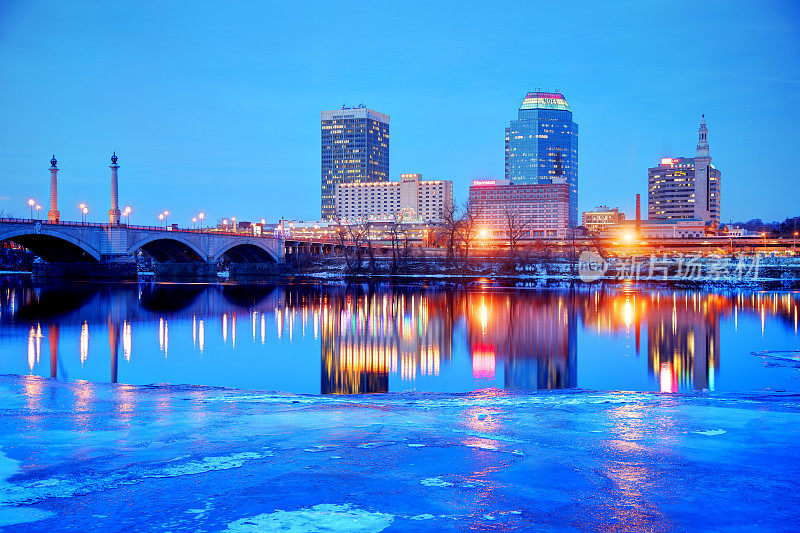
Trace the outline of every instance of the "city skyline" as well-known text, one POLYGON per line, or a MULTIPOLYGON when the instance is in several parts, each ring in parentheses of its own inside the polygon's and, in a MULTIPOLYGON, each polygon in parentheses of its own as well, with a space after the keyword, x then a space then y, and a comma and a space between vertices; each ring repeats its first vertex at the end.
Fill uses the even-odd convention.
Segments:
MULTIPOLYGON (((169 208, 172 220, 185 225, 201 210, 211 219, 235 216, 242 220, 290 218, 314 219, 319 217, 319 111, 362 102, 393 117, 390 179, 416 171, 430 178, 453 179, 455 200, 464 201, 472 178, 503 178, 504 165, 500 135, 524 94, 540 86, 565 92, 581 126, 579 212, 605 203, 632 214, 634 194, 647 192, 647 169, 658 158, 691 154, 698 115, 705 113, 713 134, 714 160, 726 171, 723 222, 754 218, 777 221, 796 214, 797 182, 786 177, 798 128, 796 104, 800 99, 797 7, 785 2, 758 9, 743 2, 738 10, 719 5, 704 6, 698 21, 685 22, 688 3, 662 14, 657 7, 640 7, 625 14, 620 3, 602 10, 623 36, 600 34, 595 50, 571 42, 549 47, 552 29, 511 37, 509 42, 480 47, 461 30, 474 23, 485 32, 487 42, 518 24, 511 16, 467 9, 444 25, 437 7, 424 7, 394 16, 396 29, 413 17, 420 25, 401 37, 381 37, 385 52, 396 56, 392 69, 375 62, 373 68, 335 64, 336 52, 356 42, 349 39, 314 56, 321 41, 311 38, 318 22, 279 28, 273 41, 261 42, 259 32, 243 20, 267 14, 263 6, 232 7, 211 24, 211 7, 202 4, 192 11, 160 5, 156 21, 120 6, 97 6, 69 9, 56 3, 3 5, 0 64, 7 76, 0 93, 6 125, 0 143, 0 211, 23 216, 28 197, 47 207, 47 161, 54 152, 59 161, 60 212, 63 220, 79 220, 78 203, 87 203, 90 221, 106 221, 108 213, 107 159, 114 149, 119 156, 119 204, 133 206, 131 223, 157 224, 157 214, 169 208), (643 30, 655 16, 665 27, 676 23, 672 39, 654 39, 643 30), (523 66, 505 57, 512 48, 543 45, 523 66), (627 46, 635 36, 648 37, 638 51, 627 46), (768 52, 778 45, 787 51, 779 60, 768 52), (287 45, 278 41, 292 31, 299 33, 287 45), (163 42, 165 54, 150 42, 163 42), (434 27, 441 31, 437 37, 427 36, 434 27)), ((577 29, 588 28, 600 9, 565 6, 577 29)), ((331 10, 325 13, 332 21, 347 18, 331 10)), ((378 51, 366 50, 368 59, 378 61, 378 51)))

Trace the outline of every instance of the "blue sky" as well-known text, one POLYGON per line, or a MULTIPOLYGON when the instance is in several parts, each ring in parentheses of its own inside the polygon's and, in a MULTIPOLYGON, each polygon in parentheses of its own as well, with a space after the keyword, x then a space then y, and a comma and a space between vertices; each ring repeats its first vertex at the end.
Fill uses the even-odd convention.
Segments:
POLYGON ((647 168, 664 156, 693 156, 701 112, 707 115, 712 158, 723 173, 723 221, 754 218, 775 219, 800 215, 800 182, 794 172, 800 137, 800 3, 790 1, 437 3, 137 2, 63 2, 0 0, 0 211, 25 215, 29 196, 47 206, 51 153, 59 158, 61 218, 77 220, 80 201, 90 205, 90 220, 107 221, 110 153, 115 149, 120 157, 120 199, 135 209, 131 223, 156 223, 157 213, 169 208, 172 221, 185 224, 201 209, 213 220, 221 217, 318 219, 320 196, 320 110, 361 103, 391 116, 391 177, 410 171, 454 181, 457 199, 465 199, 471 179, 503 176, 503 129, 513 117, 526 92, 538 87, 563 91, 579 125, 579 209, 606 204, 632 212, 636 192, 646 197, 647 168))

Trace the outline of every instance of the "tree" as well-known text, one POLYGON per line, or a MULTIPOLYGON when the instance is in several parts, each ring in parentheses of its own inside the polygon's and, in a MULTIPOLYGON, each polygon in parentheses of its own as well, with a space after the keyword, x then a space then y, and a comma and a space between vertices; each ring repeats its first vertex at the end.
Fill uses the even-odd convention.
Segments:
MULTIPOLYGON (((343 223, 340 217, 337 216, 335 220, 336 224, 336 240, 342 250, 342 253, 345 259, 345 265, 348 272, 353 271, 355 267, 351 259, 350 245, 351 243, 351 235, 349 226, 343 223)), ((359 263, 359 269, 360 267, 360 261, 359 263)))
POLYGON ((402 224, 402 219, 399 214, 395 213, 389 224, 389 229, 392 252, 392 260, 391 271, 393 274, 398 272, 398 264, 400 256, 400 240, 402 224))
POLYGON ((366 218, 368 217, 363 217, 361 223, 363 239, 366 243, 369 260, 369 269, 371 273, 375 273, 377 270, 374 251, 372 241, 373 223, 366 218))
POLYGON ((446 264, 448 268, 453 266, 455 259, 455 251, 457 242, 459 237, 459 233, 462 220, 458 209, 455 205, 451 205, 442 210, 440 214, 442 230, 447 252, 446 255, 446 264))
POLYGON ((478 232, 478 222, 482 212, 482 208, 465 201, 462 208, 462 213, 458 229, 458 233, 460 240, 464 247, 463 258, 464 267, 467 267, 469 260, 469 253, 472 243, 477 236, 478 232))
POLYGON ((504 213, 505 223, 505 230, 508 241, 509 249, 508 264, 509 268, 516 268, 517 252, 517 247, 519 242, 526 233, 529 232, 529 228, 533 220, 532 216, 525 216, 520 214, 518 210, 511 208, 506 208, 504 213))

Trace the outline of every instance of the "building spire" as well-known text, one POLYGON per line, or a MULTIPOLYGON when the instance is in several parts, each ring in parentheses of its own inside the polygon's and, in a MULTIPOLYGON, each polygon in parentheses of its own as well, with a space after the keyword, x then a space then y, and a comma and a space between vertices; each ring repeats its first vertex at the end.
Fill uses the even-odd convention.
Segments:
POLYGON ((701 116, 701 123, 698 132, 697 158, 709 158, 709 146, 707 140, 707 134, 708 132, 704 113, 701 116))

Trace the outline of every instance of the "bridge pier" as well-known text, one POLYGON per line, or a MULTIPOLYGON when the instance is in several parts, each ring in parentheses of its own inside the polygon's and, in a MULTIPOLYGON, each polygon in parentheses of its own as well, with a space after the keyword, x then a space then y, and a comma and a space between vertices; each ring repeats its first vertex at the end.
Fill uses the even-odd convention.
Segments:
POLYGON ((182 263, 176 262, 165 262, 155 263, 154 268, 154 273, 157 279, 172 280, 213 281, 217 279, 216 265, 212 263, 198 261, 182 263))
POLYGON ((117 280, 137 278, 137 269, 135 261, 113 261, 109 262, 89 263, 77 262, 73 263, 43 262, 34 262, 31 275, 35 278, 53 278, 76 279, 113 279, 117 280))
POLYGON ((291 271, 291 266, 286 263, 230 263, 229 279, 234 280, 245 280, 268 279, 285 275, 291 271))

